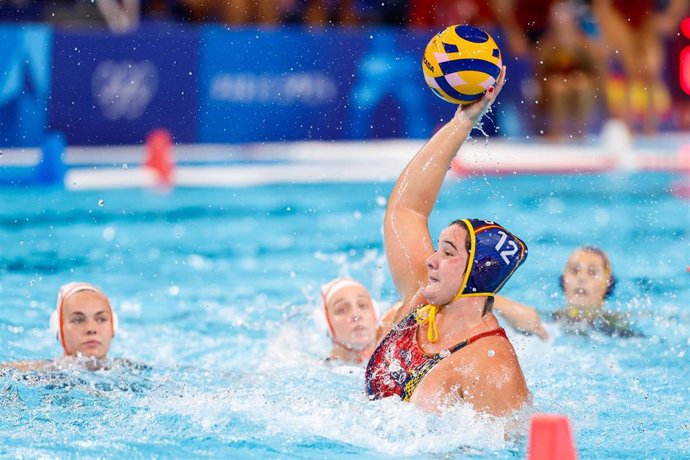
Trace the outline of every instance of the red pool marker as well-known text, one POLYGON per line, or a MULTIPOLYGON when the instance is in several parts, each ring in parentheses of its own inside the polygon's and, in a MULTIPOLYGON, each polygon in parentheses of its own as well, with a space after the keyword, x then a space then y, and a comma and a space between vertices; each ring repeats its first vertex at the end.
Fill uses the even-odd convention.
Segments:
POLYGON ((527 460, 576 460, 577 456, 569 421, 567 417, 563 415, 551 414, 536 414, 531 418, 529 444, 527 455, 527 460))
POLYGON ((160 185, 169 186, 172 182, 172 175, 174 168, 174 161, 172 155, 172 138, 169 132, 165 129, 157 129, 149 133, 146 140, 147 148, 147 157, 143 165, 156 171, 160 185))

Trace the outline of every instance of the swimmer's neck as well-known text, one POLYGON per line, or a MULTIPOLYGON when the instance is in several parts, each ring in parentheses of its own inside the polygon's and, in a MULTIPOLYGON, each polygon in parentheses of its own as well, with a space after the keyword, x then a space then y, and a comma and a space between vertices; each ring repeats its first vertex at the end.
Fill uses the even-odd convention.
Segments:
POLYGON ((351 364, 357 364, 362 362, 366 362, 372 353, 373 352, 374 344, 361 350, 356 350, 351 348, 347 348, 341 344, 333 341, 333 347, 329 356, 330 360, 336 360, 351 364))
POLYGON ((483 315, 483 313, 486 297, 461 297, 440 308, 437 314, 437 322, 440 336, 448 335, 451 336, 473 329, 484 322, 489 317, 493 317, 490 313, 483 315))
POLYGON ((600 315, 604 313, 604 302, 592 305, 585 305, 574 303, 568 302, 564 308, 568 311, 575 312, 583 316, 595 316, 600 315))

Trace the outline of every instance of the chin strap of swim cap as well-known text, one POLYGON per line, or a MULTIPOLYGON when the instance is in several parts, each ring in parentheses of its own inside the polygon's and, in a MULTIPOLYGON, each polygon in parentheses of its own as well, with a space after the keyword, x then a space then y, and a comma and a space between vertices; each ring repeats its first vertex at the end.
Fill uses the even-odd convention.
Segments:
POLYGON ((462 219, 466 226, 469 234, 470 246, 468 256, 467 263, 464 274, 462 283, 457 293, 452 301, 454 301, 465 295, 464 291, 467 285, 472 269, 476 253, 476 236, 474 227, 469 219, 462 219))
POLYGON ((415 319, 418 324, 428 324, 427 329, 427 338, 429 342, 434 343, 438 340, 439 335, 436 323, 436 315, 439 309, 439 306, 429 304, 423 307, 422 307, 417 310, 415 319))
MULTIPOLYGON (((438 306, 429 304, 417 310, 416 321, 419 324, 428 324, 427 329, 427 338, 430 343, 436 343, 439 336, 436 321, 436 315, 439 310, 438 306)), ((470 248, 468 256, 468 262, 465 271, 462 283, 456 295, 451 302, 463 296, 463 292, 467 284, 470 274, 470 268, 475 257, 476 239, 473 226, 468 219, 462 219, 466 225, 469 233, 470 243, 470 248)))

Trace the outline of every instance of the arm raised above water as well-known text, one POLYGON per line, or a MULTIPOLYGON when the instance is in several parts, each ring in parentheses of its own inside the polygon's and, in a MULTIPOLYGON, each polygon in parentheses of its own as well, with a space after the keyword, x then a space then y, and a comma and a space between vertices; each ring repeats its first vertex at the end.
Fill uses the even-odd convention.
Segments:
POLYGON ((459 106, 453 118, 436 133, 411 160, 401 173, 390 195, 384 221, 384 237, 387 258, 392 277, 404 306, 397 315, 399 319, 409 311, 411 302, 426 281, 426 259, 434 250, 433 242, 428 228, 428 218, 432 211, 444 179, 453 159, 475 125, 496 99, 505 82, 505 66, 500 74, 495 87, 491 87, 480 100, 469 105, 459 106))

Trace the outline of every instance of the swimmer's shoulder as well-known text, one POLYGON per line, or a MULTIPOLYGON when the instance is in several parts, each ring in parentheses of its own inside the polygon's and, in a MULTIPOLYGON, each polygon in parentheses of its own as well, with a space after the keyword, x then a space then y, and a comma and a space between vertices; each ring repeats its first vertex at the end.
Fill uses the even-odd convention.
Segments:
POLYGON ((605 310, 594 318, 580 318, 577 314, 573 314, 569 309, 565 308, 551 312, 551 319, 561 324, 565 333, 572 335, 588 336, 591 332, 595 332, 613 337, 621 337, 625 338, 640 337, 644 337, 644 334, 637 330, 632 324, 629 314, 607 310, 605 310))
POLYGON ((377 333, 377 344, 397 327, 399 327, 408 321, 409 317, 416 312, 420 305, 417 305, 412 307, 403 305, 403 302, 399 301, 387 312, 379 322, 379 327, 377 333))
POLYGON ((390 331, 396 324, 396 319, 399 311, 403 303, 399 301, 394 304, 382 317, 379 322, 378 326, 377 335, 377 342, 390 331))
POLYGON ((455 394, 472 405, 478 411, 496 415, 501 415, 515 411, 525 404, 529 399, 529 393, 525 379, 513 346, 503 336, 488 336, 474 342, 462 353, 454 353, 440 363, 442 374, 437 374, 436 378, 446 386, 446 391, 449 395, 455 394))
POLYGON ((584 336, 589 336, 592 327, 588 319, 580 317, 576 310, 566 307, 551 312, 551 320, 558 324, 561 328, 563 332, 569 335, 584 336))
POLYGON ((629 314, 611 311, 605 311, 593 324, 594 329, 600 332, 613 337, 621 337, 625 338, 640 337, 644 337, 644 335, 633 326, 629 314))
POLYGON ((30 361, 15 361, 3 363, 0 363, 0 369, 13 369, 19 371, 25 371, 40 370, 44 369, 48 370, 54 367, 53 361, 47 360, 34 360, 30 361))

